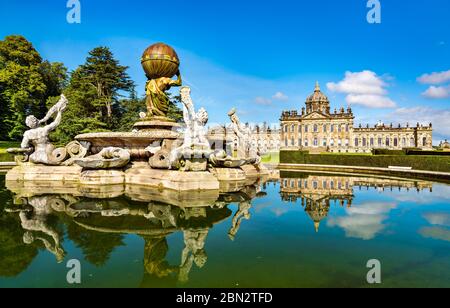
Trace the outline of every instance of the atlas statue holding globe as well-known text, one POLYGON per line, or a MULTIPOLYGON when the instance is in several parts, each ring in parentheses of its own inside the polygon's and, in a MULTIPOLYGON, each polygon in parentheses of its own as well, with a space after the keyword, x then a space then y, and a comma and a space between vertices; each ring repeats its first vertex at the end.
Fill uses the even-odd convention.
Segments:
POLYGON ((182 81, 181 74, 179 69, 180 63, 179 57, 173 48, 163 43, 159 43, 152 45, 145 50, 141 60, 142 65, 148 79, 146 86, 146 91, 147 119, 153 119, 158 118, 168 120, 167 115, 170 103, 170 101, 167 92, 171 87, 178 87, 182 86, 182 81), (176 81, 172 78, 176 76, 176 81))

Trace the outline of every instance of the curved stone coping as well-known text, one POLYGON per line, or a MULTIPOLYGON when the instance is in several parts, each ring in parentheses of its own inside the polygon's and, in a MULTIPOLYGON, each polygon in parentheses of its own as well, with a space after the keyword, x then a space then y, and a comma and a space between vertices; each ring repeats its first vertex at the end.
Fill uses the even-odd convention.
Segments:
POLYGON ((278 165, 278 169, 285 171, 295 170, 300 171, 328 171, 354 173, 371 174, 386 175, 390 175, 399 176, 403 178, 423 178, 437 180, 437 181, 442 180, 446 182, 450 182, 450 173, 442 172, 429 171, 419 170, 409 170, 390 168, 370 167, 352 166, 330 165, 301 164, 287 164, 283 163, 278 165))
POLYGON ((158 129, 150 131, 130 132, 115 132, 93 133, 83 134, 75 136, 75 140, 80 141, 85 141, 94 143, 98 146, 106 146, 121 145, 125 147, 135 144, 143 144, 148 146, 151 142, 151 141, 165 139, 176 139, 180 138, 180 134, 174 131, 166 130, 161 130, 158 129))

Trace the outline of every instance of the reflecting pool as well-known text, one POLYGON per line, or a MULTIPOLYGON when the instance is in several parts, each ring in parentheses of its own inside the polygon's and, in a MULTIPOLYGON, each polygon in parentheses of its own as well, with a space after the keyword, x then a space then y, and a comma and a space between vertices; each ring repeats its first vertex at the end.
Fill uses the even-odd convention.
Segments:
POLYGON ((5 186, 4 177, 0 175, 0 287, 303 287, 373 287, 367 281, 367 261, 374 259, 381 261, 381 287, 450 287, 450 186, 426 181, 282 172, 279 179, 259 180, 246 186, 235 192, 214 195, 190 194, 183 196, 169 192, 139 187, 111 187, 99 189, 81 189, 64 185, 60 187, 23 187, 9 191, 5 186), (66 279, 68 260, 81 261, 81 285, 69 285, 66 279))

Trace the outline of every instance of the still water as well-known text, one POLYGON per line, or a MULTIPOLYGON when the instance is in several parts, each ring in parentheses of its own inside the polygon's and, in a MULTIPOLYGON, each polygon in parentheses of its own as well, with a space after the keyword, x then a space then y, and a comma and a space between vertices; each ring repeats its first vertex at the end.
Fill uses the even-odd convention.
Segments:
POLYGON ((14 193, 5 188, 4 177, 0 177, 0 287, 73 287, 66 282, 67 262, 74 258, 81 262, 81 287, 372 287, 367 282, 367 261, 374 259, 381 261, 382 287, 450 287, 450 185, 421 181, 297 173, 282 173, 279 179, 249 185, 237 192, 212 196, 184 196, 132 187, 123 191, 113 188, 107 191, 81 190, 75 187, 43 187, 13 188, 14 193))

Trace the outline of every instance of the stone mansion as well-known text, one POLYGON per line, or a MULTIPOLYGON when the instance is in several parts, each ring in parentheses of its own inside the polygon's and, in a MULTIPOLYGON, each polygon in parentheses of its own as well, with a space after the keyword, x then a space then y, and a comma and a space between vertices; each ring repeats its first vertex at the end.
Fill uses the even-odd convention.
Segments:
POLYGON ((322 93, 318 83, 317 83, 313 94, 306 99, 306 107, 302 108, 301 112, 295 111, 283 111, 281 118, 281 150, 308 150, 314 152, 369 153, 373 149, 382 149, 399 150, 403 148, 418 148, 426 150, 432 150, 432 124, 425 126, 418 124, 414 126, 407 125, 395 127, 391 124, 387 125, 380 122, 373 127, 365 126, 354 127, 354 116, 351 108, 330 111, 330 103, 326 95, 322 93))

